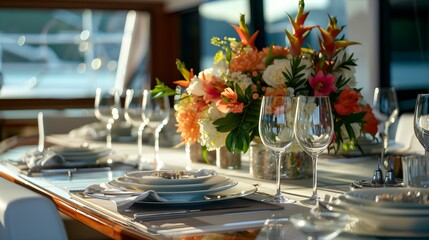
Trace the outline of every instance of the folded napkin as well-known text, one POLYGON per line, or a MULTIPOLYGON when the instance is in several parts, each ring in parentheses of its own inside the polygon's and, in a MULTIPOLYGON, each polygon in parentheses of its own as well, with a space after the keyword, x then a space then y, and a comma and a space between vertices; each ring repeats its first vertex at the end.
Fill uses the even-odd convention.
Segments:
POLYGON ((26 163, 28 167, 28 173, 30 173, 41 169, 52 168, 60 167, 64 165, 65 161, 64 157, 51 150, 47 149, 46 149, 41 152, 37 149, 32 149, 24 154, 21 158, 22 162, 26 163))
POLYGON ((87 196, 113 201, 116 204, 118 212, 122 212, 129 208, 135 203, 140 201, 157 202, 164 202, 168 201, 168 200, 159 196, 155 191, 151 190, 143 191, 145 192, 132 191, 125 189, 114 187, 106 183, 102 183, 100 184, 96 184, 90 185, 84 190, 84 194, 87 196))

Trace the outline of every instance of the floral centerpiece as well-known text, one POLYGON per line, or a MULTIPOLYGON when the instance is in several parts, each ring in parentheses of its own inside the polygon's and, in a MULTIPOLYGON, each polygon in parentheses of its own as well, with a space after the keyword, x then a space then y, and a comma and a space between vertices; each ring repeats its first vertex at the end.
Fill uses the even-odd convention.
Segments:
POLYGON ((239 151, 246 152, 252 140, 258 136, 258 123, 262 95, 278 95, 295 96, 304 95, 329 96, 335 121, 335 136, 330 148, 337 151, 341 148, 349 149, 360 148, 357 141, 358 137, 367 133, 373 136, 377 133, 377 121, 374 116, 370 105, 366 103, 356 85, 355 73, 356 59, 345 51, 347 47, 359 43, 347 40, 339 36, 345 26, 337 26, 337 18, 329 16, 327 29, 320 26, 304 26, 309 12, 304 12, 304 1, 300 0, 298 13, 295 18, 288 16, 293 27, 292 32, 285 30, 289 43, 288 47, 273 44, 258 50, 254 44, 258 31, 251 34, 246 24, 244 15, 240 16, 239 25, 232 25, 240 39, 229 37, 219 38, 214 36, 210 42, 220 48, 214 57, 213 68, 205 69, 196 75, 179 60, 175 64, 185 79, 173 82, 181 87, 174 90, 158 80, 152 92, 158 95, 179 95, 180 99, 175 105, 177 125, 184 144, 197 142, 211 150, 225 146, 231 152, 239 151), (319 48, 303 47, 304 41, 312 29, 319 32, 319 48))

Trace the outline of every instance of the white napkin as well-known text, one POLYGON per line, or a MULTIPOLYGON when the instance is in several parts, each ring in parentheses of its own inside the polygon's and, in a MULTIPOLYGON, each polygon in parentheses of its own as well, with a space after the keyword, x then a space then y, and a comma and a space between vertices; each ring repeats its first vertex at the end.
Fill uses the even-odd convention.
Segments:
POLYGON ((65 161, 65 159, 60 155, 51 150, 45 149, 41 152, 37 149, 32 149, 28 151, 22 156, 21 157, 21 161, 26 163, 29 169, 29 172, 32 172, 41 169, 45 168, 49 168, 60 167, 64 165, 65 161))
POLYGON ((168 200, 159 196, 156 192, 152 190, 148 190, 143 192, 131 191, 127 189, 121 189, 111 186, 105 182, 100 184, 94 184, 87 187, 84 192, 85 195, 97 198, 113 201, 117 207, 117 211, 121 212, 124 211, 130 207, 135 203, 140 201, 157 202, 164 202, 168 201, 168 200))

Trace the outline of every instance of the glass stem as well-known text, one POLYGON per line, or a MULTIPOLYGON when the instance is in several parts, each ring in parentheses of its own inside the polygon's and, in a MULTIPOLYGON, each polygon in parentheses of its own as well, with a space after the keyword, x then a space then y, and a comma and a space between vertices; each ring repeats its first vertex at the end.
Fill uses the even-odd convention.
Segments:
POLYGON ((316 202, 318 198, 317 189, 317 180, 318 176, 317 171, 317 163, 318 155, 314 155, 313 157, 312 155, 313 172, 313 192, 311 198, 310 196, 310 200, 316 200, 316 202))
POLYGON ((384 133, 382 137, 383 139, 383 148, 381 154, 381 158, 378 162, 378 168, 380 169, 381 166, 380 165, 384 164, 384 158, 385 160, 386 151, 388 146, 389 134, 388 136, 389 130, 389 126, 390 126, 389 122, 386 122, 385 125, 384 133))
POLYGON ((162 169, 162 164, 160 160, 159 151, 160 150, 159 145, 159 135, 163 127, 162 123, 161 125, 156 128, 154 132, 154 143, 155 157, 154 161, 155 167, 158 171, 161 167, 162 169))
POLYGON ((275 197, 276 199, 280 199, 282 194, 281 193, 281 161, 283 153, 284 152, 279 152, 275 154, 277 155, 276 162, 276 192, 275 197))
POLYGON ((189 141, 186 141, 185 148, 185 158, 187 163, 185 168, 189 171, 190 170, 192 170, 191 163, 192 163, 191 156, 191 145, 189 141))
POLYGON ((143 145, 142 141, 144 128, 145 128, 145 124, 140 124, 140 125, 138 129, 138 141, 137 139, 138 147, 138 155, 139 161, 142 161, 143 157, 143 145))

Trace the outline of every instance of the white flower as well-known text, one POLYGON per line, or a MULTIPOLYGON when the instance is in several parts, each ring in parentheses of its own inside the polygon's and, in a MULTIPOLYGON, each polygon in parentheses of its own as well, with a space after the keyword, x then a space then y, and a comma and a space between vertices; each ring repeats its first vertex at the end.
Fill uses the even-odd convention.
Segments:
MULTIPOLYGON (((287 59, 275 59, 272 65, 269 65, 264 72, 262 77, 267 84, 274 88, 280 88, 284 87, 286 82, 288 81, 284 75, 284 73, 292 73, 292 63, 293 57, 290 55, 288 55, 287 59)), ((314 71, 312 68, 312 63, 310 59, 306 58, 302 58, 299 67, 304 67, 300 74, 304 74, 302 78, 308 79, 308 78, 314 71)))
POLYGON ((287 81, 282 72, 287 70, 290 65, 290 64, 289 60, 285 59, 276 59, 273 64, 268 66, 264 72, 262 77, 267 84, 274 88, 279 88, 284 87, 285 82, 287 81))
POLYGON ((208 68, 206 69, 205 69, 198 74, 198 78, 200 79, 204 79, 209 80, 214 76, 215 76, 214 69, 212 68, 208 68))
POLYGON ((203 86, 202 79, 201 79, 196 76, 194 76, 191 80, 190 84, 186 90, 188 94, 193 95, 199 96, 203 96, 205 93, 204 89, 203 91, 203 86))
POLYGON ((189 86, 187 89, 188 94, 190 94, 198 96, 204 96, 205 94, 205 92, 203 88, 203 79, 208 80, 215 76, 213 68, 209 68, 202 71, 198 74, 198 77, 196 76, 193 77, 189 86))
POLYGON ((250 77, 247 76, 247 75, 240 72, 232 72, 231 74, 226 76, 227 80, 227 81, 234 82, 234 86, 236 82, 237 83, 242 91, 246 91, 244 90, 249 86, 253 84, 253 83, 250 77))
POLYGON ((221 74, 225 74, 228 70, 228 66, 225 58, 223 56, 222 60, 219 61, 214 64, 214 68, 221 74))

